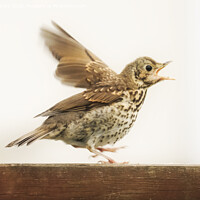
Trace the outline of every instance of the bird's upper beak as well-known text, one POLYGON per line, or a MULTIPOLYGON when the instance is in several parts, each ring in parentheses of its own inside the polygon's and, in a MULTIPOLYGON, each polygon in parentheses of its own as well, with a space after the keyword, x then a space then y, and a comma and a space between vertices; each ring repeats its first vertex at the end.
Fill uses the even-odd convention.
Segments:
POLYGON ((158 72, 170 63, 173 61, 168 61, 162 64, 161 65, 156 71, 156 75, 160 77, 160 80, 176 80, 174 78, 164 77, 158 75, 158 72))

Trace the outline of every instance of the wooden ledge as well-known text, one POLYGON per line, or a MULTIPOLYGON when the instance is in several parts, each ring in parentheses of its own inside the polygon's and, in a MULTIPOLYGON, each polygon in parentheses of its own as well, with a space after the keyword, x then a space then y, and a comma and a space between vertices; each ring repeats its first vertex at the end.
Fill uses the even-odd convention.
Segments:
POLYGON ((10 199, 29 200, 60 199, 64 200, 69 199, 79 200, 84 199, 97 199, 102 200, 106 199, 113 200, 124 200, 128 199, 133 200, 200 200, 200 166, 151 166, 129 165, 111 165, 89 164, 0 164, 0 199, 5 200, 10 199))

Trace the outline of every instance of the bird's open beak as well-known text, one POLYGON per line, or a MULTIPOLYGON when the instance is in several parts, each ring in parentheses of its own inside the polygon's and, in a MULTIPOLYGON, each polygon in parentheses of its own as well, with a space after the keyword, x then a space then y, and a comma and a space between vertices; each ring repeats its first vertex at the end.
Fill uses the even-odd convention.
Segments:
MULTIPOLYGON (((170 63, 173 61, 168 61, 164 63, 163 63, 161 67, 160 66, 156 72, 156 75, 159 76, 158 73, 158 72, 170 63)), ((173 78, 165 77, 161 77, 160 75, 160 80, 176 80, 173 78)))

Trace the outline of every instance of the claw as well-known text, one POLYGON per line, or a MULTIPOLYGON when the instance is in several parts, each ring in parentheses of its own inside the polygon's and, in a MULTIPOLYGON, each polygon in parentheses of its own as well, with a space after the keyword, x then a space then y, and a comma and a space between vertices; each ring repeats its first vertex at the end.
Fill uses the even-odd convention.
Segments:
POLYGON ((111 162, 109 161, 98 161, 99 164, 119 164, 126 165, 130 163, 128 162, 126 162, 118 163, 113 160, 111 162), (113 161, 114 161, 114 162, 113 163, 113 161))

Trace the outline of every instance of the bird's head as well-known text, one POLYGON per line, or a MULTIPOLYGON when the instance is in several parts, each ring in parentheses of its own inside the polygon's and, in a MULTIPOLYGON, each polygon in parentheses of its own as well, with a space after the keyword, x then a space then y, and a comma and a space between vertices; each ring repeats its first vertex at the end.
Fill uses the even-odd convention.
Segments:
POLYGON ((174 79, 167 77, 163 77, 158 75, 158 72, 171 62, 172 61, 170 61, 163 63, 158 63, 152 59, 148 57, 140 57, 133 62, 127 65, 123 71, 122 70, 121 74, 126 80, 130 81, 130 86, 131 84, 135 87, 141 88, 145 88, 149 87, 154 84, 163 80, 174 80, 174 79))

